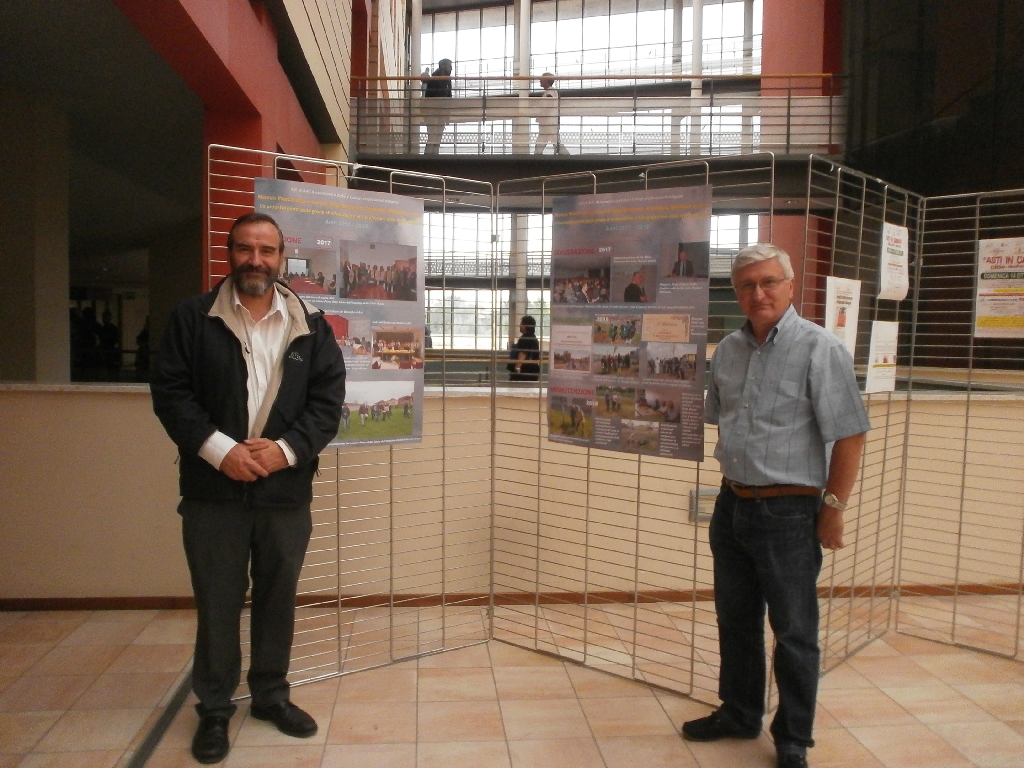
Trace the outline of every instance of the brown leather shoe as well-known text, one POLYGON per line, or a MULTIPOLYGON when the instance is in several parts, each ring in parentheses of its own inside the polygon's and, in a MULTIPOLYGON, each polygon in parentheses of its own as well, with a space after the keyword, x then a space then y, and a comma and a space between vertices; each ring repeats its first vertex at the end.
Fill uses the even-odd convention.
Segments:
POLYGON ((229 751, 228 729, 229 719, 225 717, 213 715, 202 716, 191 745, 191 750, 195 759, 202 764, 213 764, 222 761, 227 755, 229 751))
POLYGON ((251 707, 250 712, 254 718, 273 722, 279 731, 287 735, 300 738, 309 738, 317 733, 318 727, 314 719, 307 713, 289 701, 285 700, 266 707, 260 707, 254 704, 251 707))

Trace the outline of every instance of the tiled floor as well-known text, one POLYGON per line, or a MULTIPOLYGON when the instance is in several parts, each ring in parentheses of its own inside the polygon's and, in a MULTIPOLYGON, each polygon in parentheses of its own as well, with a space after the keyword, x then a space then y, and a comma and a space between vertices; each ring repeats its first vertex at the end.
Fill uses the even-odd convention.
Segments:
MULTIPOLYGON (((621 768, 773 766, 773 749, 767 735, 750 742, 691 744, 677 736, 681 722, 709 711, 705 704, 494 641, 297 687, 292 698, 317 717, 321 731, 309 741, 286 738, 267 723, 250 718, 245 703, 232 721, 232 750, 225 768, 276 766, 339 768, 493 768, 621 768)), ((0 767, 110 768, 122 764, 148 728, 187 660, 193 623, 189 613, 120 613, 0 614, 0 767)), ((889 632, 823 678, 812 766, 913 768, 1024 766, 1024 664, 889 632)), ((147 765, 156 768, 195 765, 188 751, 197 716, 188 705, 178 715, 147 765)))

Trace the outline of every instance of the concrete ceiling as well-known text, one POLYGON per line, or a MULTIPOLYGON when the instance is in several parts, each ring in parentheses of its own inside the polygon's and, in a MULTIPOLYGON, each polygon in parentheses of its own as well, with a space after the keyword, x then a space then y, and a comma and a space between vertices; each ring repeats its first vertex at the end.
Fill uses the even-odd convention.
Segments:
POLYGON ((159 233, 181 226, 198 226, 202 203, 203 135, 203 105, 110 0, 62 0, 58 2, 0 0, 0 84, 56 106, 68 115, 70 141, 70 219, 72 271, 77 257, 94 262, 101 253, 122 253, 143 247, 159 233))

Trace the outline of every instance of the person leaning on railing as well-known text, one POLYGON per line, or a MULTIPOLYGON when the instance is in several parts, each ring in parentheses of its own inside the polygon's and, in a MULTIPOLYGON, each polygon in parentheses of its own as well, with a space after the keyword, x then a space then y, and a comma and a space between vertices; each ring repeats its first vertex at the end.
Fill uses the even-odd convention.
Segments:
MULTIPOLYGON (((449 104, 441 102, 433 102, 424 105, 425 117, 425 124, 427 128, 427 137, 424 154, 439 154, 439 148, 449 109, 449 104)), ((452 98, 451 75, 453 70, 453 62, 446 58, 439 61, 439 66, 426 81, 423 97, 430 98, 452 98)))

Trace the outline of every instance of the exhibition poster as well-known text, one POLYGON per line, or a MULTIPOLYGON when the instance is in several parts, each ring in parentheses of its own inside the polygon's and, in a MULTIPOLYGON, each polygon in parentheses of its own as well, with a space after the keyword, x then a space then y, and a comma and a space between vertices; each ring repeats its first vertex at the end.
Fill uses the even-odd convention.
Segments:
POLYGON ((979 241, 974 336, 980 338, 1024 338, 1024 238, 1002 238, 979 241))
POLYGON ((883 321, 873 321, 872 326, 868 362, 865 383, 865 393, 890 392, 895 391, 896 375, 896 362, 899 322, 883 321))
POLYGON ((547 404, 549 440, 609 450, 699 461, 703 459, 703 417, 710 250, 711 186, 556 198, 553 202, 550 360, 547 404))
POLYGON ((285 234, 285 253, 282 280, 308 304, 321 310, 333 329, 344 356, 347 373, 345 401, 337 440, 331 445, 382 444, 420 441, 422 434, 422 408, 424 352, 424 277, 421 262, 423 201, 384 193, 350 190, 323 185, 259 178, 255 188, 255 210, 274 216, 285 234))
POLYGON ((858 323, 861 281, 843 278, 827 276, 826 284, 825 328, 833 333, 843 341, 851 356, 855 355, 856 340, 858 323))
POLYGON ((909 232, 907 227, 884 222, 882 232, 882 240, 879 267, 879 291, 876 298, 899 301, 905 299, 909 291, 909 261, 908 254, 909 232))

